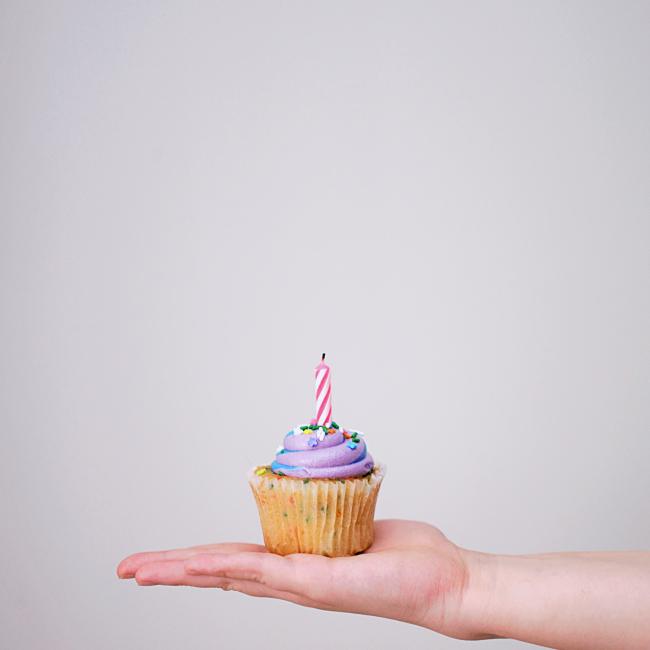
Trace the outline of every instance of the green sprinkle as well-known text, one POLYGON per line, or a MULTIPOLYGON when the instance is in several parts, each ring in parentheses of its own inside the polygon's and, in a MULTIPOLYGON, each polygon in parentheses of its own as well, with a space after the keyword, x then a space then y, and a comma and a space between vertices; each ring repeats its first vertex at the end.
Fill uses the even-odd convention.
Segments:
POLYGON ((333 421, 330 424, 332 428, 339 429, 339 425, 335 422, 333 421))
POLYGON ((308 427, 312 430, 316 430, 320 427, 317 425, 311 425, 308 427))
POLYGON ((300 429, 304 431, 305 430, 311 427, 309 426, 311 425, 304 425, 300 426, 300 429))
POLYGON ((345 481, 341 479, 339 479, 339 482, 343 484, 345 483, 345 481))
POLYGON ((303 484, 305 484, 309 483, 311 479, 310 478, 306 478, 303 480, 303 484))
POLYGON ((278 471, 278 475, 281 476, 285 476, 285 475, 282 471, 278 471))

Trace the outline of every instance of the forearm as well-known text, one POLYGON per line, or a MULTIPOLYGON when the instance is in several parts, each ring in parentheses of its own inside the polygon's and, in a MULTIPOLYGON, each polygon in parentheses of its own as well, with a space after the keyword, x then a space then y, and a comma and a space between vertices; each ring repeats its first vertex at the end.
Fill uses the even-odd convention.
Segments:
POLYGON ((650 553, 631 552, 627 553, 575 553, 522 556, 495 556, 476 553, 468 553, 469 578, 465 594, 464 606, 477 637, 492 636, 512 638, 563 650, 650 649, 650 553))

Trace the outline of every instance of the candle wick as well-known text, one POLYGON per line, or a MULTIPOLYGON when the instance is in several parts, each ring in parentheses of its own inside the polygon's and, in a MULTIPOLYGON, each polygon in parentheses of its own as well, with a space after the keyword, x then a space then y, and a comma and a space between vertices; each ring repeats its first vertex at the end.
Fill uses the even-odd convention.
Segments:
POLYGON ((324 361, 325 357, 325 353, 322 353, 322 361, 324 361))

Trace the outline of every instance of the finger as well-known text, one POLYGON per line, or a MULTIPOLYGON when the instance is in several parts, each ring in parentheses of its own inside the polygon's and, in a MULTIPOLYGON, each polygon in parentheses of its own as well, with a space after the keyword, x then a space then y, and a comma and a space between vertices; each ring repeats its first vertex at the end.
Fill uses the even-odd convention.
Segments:
POLYGON ((142 586, 166 585, 173 586, 179 586, 184 585, 198 587, 220 587, 223 583, 223 579, 206 576, 191 576, 186 573, 184 569, 184 565, 182 560, 171 560, 167 561, 151 562, 144 565, 137 570, 134 577, 137 583, 142 586))
POLYGON ((171 560, 183 560, 198 554, 216 551, 223 553, 229 553, 246 551, 251 552, 266 552, 265 547, 257 544, 235 543, 219 543, 214 544, 169 550, 137 553, 126 558, 121 561, 117 568, 117 575, 121 578, 133 578, 138 569, 148 563, 171 560))
POLYGON ((253 597, 259 597, 279 599, 303 606, 324 609, 332 609, 325 604, 314 601, 302 596, 286 591, 277 590, 258 582, 245 580, 236 580, 228 578, 215 578, 210 579, 223 581, 219 588, 229 591, 237 591, 253 597))
POLYGON ((183 560, 172 560, 168 561, 148 563, 136 572, 135 578, 139 585, 144 586, 164 585, 169 586, 190 586, 204 588, 218 588, 228 591, 237 591, 252 596, 273 598, 285 600, 298 604, 308 606, 319 606, 305 598, 289 592, 273 589, 259 582, 218 576, 196 575, 189 574, 185 569, 183 560))
POLYGON ((230 578, 236 580, 245 580, 260 583, 272 589, 284 592, 289 592, 314 602, 327 603, 331 598, 333 592, 329 588, 333 567, 332 560, 322 556, 302 554, 283 556, 267 553, 240 552, 230 554, 220 553, 198 554, 185 561, 185 569, 188 574, 230 578))

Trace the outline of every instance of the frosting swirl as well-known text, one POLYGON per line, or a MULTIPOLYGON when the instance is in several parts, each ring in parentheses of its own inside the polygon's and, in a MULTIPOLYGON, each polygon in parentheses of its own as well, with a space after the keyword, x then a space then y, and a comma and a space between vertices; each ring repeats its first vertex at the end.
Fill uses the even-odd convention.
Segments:
POLYGON ((298 478, 350 478, 362 476, 370 472, 375 465, 359 432, 343 430, 333 423, 330 428, 320 427, 315 429, 308 426, 298 427, 286 434, 283 446, 279 448, 270 469, 275 473, 298 478))

